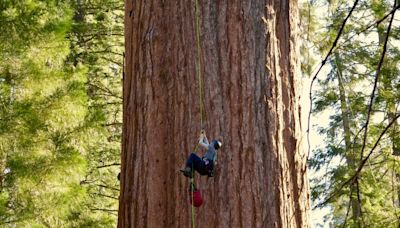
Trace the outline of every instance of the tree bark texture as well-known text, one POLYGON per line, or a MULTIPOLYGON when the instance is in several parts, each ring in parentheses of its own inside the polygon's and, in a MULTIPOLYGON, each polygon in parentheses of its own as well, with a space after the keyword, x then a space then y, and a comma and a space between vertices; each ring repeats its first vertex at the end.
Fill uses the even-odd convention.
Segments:
MULTIPOLYGON (((204 197, 204 204, 196 210, 196 227, 308 227, 309 196, 306 169, 307 154, 302 147, 299 96, 299 54, 296 42, 298 35, 298 22, 297 1, 281 0, 270 1, 260 0, 241 1, 232 0, 228 1, 199 1, 200 8, 201 52, 205 115, 205 129, 209 138, 220 138, 224 144, 218 155, 215 178, 202 177, 196 179, 204 197)), ((188 154, 194 149, 200 131, 199 102, 199 84, 196 74, 196 63, 195 1, 176 1, 132 0, 125 3, 125 43, 126 49, 124 91, 124 118, 121 172, 121 188, 118 227, 191 227, 191 207, 189 203, 188 180, 180 174, 179 169, 183 167, 188 154)))

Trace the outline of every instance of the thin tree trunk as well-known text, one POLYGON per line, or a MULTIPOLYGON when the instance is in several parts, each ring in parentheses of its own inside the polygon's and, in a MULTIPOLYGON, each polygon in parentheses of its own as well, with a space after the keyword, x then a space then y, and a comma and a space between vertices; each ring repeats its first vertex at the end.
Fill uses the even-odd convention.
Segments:
MULTIPOLYGON (((209 137, 219 137, 224 143, 218 157, 216 176, 209 181, 209 186, 203 193, 204 205, 196 210, 196 227, 308 227, 309 198, 306 163, 307 155, 302 146, 298 84, 299 70, 297 40, 298 24, 297 1, 260 1, 236 1, 199 1, 201 12, 201 43, 205 114, 205 128, 209 137)), ((126 1, 125 11, 126 63, 124 85, 124 119, 121 169, 121 190, 118 227, 189 227, 191 222, 188 188, 188 180, 177 171, 183 167, 188 154, 195 146, 200 129, 199 110, 199 85, 195 69, 196 47, 194 1, 171 1, 126 1)), ((203 176, 198 182, 201 189, 207 180, 203 176)))
MULTIPOLYGON (((344 138, 345 146, 346 154, 345 152, 346 161, 347 165, 352 169, 356 169, 356 155, 352 147, 350 125, 350 111, 347 105, 347 100, 342 75, 343 77, 343 68, 340 57, 336 52, 335 54, 335 60, 337 68, 338 73, 338 77, 339 97, 340 101, 341 113, 343 125, 344 138)), ((361 207, 360 203, 357 198, 357 187, 355 183, 350 185, 350 190, 352 194, 350 201, 352 212, 352 219, 355 224, 359 224, 359 220, 361 215, 361 207)))

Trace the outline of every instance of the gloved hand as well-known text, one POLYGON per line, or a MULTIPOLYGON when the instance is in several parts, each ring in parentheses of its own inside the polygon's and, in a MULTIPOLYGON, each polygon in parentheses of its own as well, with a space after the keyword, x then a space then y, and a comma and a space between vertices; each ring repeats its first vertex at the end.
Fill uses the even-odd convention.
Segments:
POLYGON ((199 142, 203 142, 203 141, 205 137, 205 136, 202 132, 199 137, 199 142))

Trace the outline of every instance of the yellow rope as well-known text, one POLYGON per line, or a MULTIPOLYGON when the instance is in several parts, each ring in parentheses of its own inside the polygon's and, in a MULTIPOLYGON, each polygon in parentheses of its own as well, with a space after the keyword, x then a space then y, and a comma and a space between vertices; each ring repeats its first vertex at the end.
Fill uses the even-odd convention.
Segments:
POLYGON ((200 116, 201 128, 203 128, 203 92, 202 87, 203 87, 202 83, 201 70, 201 47, 200 42, 201 44, 200 37, 200 26, 199 17, 200 19, 199 5, 198 0, 196 0, 196 32, 197 52, 197 59, 196 63, 197 67, 197 73, 199 84, 200 107, 200 116))
MULTIPOLYGON (((203 118, 203 89, 201 73, 201 56, 200 25, 200 16, 199 5, 198 0, 195 0, 195 6, 196 22, 195 20, 196 28, 196 39, 197 47, 196 45, 197 53, 196 63, 199 88, 199 98, 200 114, 199 112, 200 118, 200 126, 202 130, 204 126, 203 123, 204 119, 203 118)), ((191 208, 192 218, 192 227, 195 228, 195 218, 194 197, 194 189, 195 185, 194 168, 192 164, 192 178, 190 179, 192 191, 191 198, 192 196, 192 204, 191 208)), ((198 147, 198 143, 197 143, 194 151, 196 152, 196 151, 198 147)))
POLYGON ((194 199, 194 190, 195 182, 194 175, 194 171, 193 162, 192 164, 192 176, 190 180, 191 184, 190 182, 190 189, 192 194, 191 195, 192 198, 191 203, 192 222, 192 227, 195 228, 195 216, 194 199))

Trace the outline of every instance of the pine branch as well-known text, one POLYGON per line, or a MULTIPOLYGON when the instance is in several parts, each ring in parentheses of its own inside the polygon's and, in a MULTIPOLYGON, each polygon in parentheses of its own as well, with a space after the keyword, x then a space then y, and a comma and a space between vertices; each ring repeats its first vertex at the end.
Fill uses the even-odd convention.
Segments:
POLYGON ((380 180, 382 180, 388 173, 390 171, 389 168, 386 168, 382 175, 379 177, 377 178, 380 180))
POLYGON ((117 98, 121 100, 124 98, 118 96, 114 94, 106 93, 96 93, 97 96, 110 97, 117 98))
MULTIPOLYGON (((367 120, 366 121, 364 132, 363 142, 360 155, 360 160, 364 159, 363 158, 363 155, 366 144, 366 140, 367 136, 369 123, 373 104, 373 101, 375 97, 375 93, 379 79, 380 74, 384 59, 386 54, 387 46, 394 16, 395 16, 395 10, 394 10, 391 17, 387 30, 385 39, 383 49, 380 60, 377 70, 375 78, 373 90, 371 94, 370 101, 368 108, 367 120)), ((396 9, 396 1, 398 0, 394 0, 394 4, 393 8, 396 9)))
POLYGON ((311 121, 312 105, 313 104, 312 99, 312 91, 313 85, 316 79, 322 68, 326 63, 327 59, 329 58, 332 53, 334 48, 335 48, 340 37, 348 20, 356 7, 359 1, 360 0, 356 0, 353 5, 350 11, 346 17, 343 21, 339 31, 328 53, 325 57, 316 73, 313 77, 310 85, 309 96, 310 102, 310 106, 308 118, 307 138, 308 144, 308 154, 310 154, 310 125, 311 121))
POLYGON ((121 106, 122 104, 122 103, 120 100, 119 102, 115 102, 99 103, 88 106, 91 108, 96 108, 101 107, 101 108, 105 106, 114 106, 116 105, 121 106))
POLYGON ((400 8, 400 4, 399 4, 388 13, 384 16, 378 20, 375 21, 362 30, 358 32, 352 36, 347 39, 343 41, 343 44, 349 41, 350 41, 356 36, 367 31, 372 28, 379 25, 380 24, 385 20, 397 10, 400 8))
POLYGON ((97 168, 97 169, 109 167, 114 166, 118 166, 122 164, 119 163, 111 163, 113 164, 109 164, 95 167, 97 168))
POLYGON ((113 126, 121 126, 124 124, 120 122, 115 122, 111 123, 103 124, 102 126, 106 127, 113 126))
POLYGON ((120 191, 120 189, 108 186, 99 184, 95 184, 96 186, 108 189, 116 191, 120 191))
POLYGON ((101 56, 100 59, 102 59, 106 61, 110 62, 122 67, 122 63, 116 61, 112 59, 101 56))
MULTIPOLYGON (((396 11, 392 11, 392 16, 388 26, 382 53, 378 67, 375 79, 373 93, 372 91, 369 107, 369 111, 366 125, 364 125, 364 137, 363 144, 361 152, 361 161, 359 166, 355 173, 346 181, 341 184, 341 186, 322 202, 315 206, 314 208, 320 207, 324 205, 338 195, 339 191, 341 191, 346 185, 350 184, 354 184, 358 179, 363 168, 383 137, 391 126, 395 123, 400 116, 400 114, 394 117, 381 133, 374 145, 368 154, 364 159, 363 156, 363 152, 365 148, 366 144, 366 134, 370 117, 370 113, 372 109, 372 102, 374 98, 377 85, 377 83, 383 62, 387 47, 388 40, 392 24, 393 19, 396 11)), ((395 1, 393 8, 396 9, 396 0, 395 1)), ((310 100, 311 98, 311 87, 310 89, 310 100)), ((310 114, 311 116, 311 109, 310 114)))
POLYGON ((351 201, 353 190, 353 188, 350 188, 349 199, 348 206, 347 204, 347 209, 345 217, 343 224, 343 226, 341 227, 345 228, 347 223, 347 219, 350 211, 351 205, 351 203, 352 199, 351 201))
POLYGON ((98 85, 96 85, 92 83, 88 82, 90 83, 87 83, 87 85, 97 88, 99 90, 104 92, 106 94, 103 94, 97 93, 97 95, 109 96, 117 98, 122 100, 123 99, 122 97, 115 94, 110 90, 106 87, 104 87, 104 88, 98 85))
POLYGON ((92 193, 92 195, 97 195, 102 197, 111 198, 109 199, 120 200, 116 197, 115 197, 103 194, 99 193, 92 193))
POLYGON ((355 181, 359 176, 362 169, 376 148, 383 137, 393 124, 400 118, 400 114, 398 114, 385 128, 381 133, 374 145, 367 156, 363 159, 355 173, 347 180, 342 183, 339 188, 334 191, 331 195, 322 202, 318 204, 314 207, 314 209, 322 206, 329 202, 331 200, 338 195, 339 191, 341 191, 344 187, 350 183, 353 184, 355 181))
POLYGON ((80 33, 79 36, 83 38, 90 37, 110 36, 119 36, 123 37, 124 35, 124 29, 116 28, 111 32, 110 32, 107 30, 103 31, 99 30, 94 33, 80 33), (122 33, 117 33, 117 32, 121 32, 122 33))
POLYGON ((118 210, 109 209, 95 208, 90 208, 90 210, 94 211, 98 211, 113 212, 118 212, 118 210))
POLYGON ((116 55, 123 56, 123 54, 121 53, 114 52, 106 49, 105 50, 95 51, 90 51, 87 53, 92 54, 99 54, 104 53, 116 55))
POLYGON ((101 184, 97 184, 93 183, 96 181, 89 182, 88 180, 84 180, 79 183, 82 185, 90 185, 97 186, 103 188, 109 189, 115 191, 120 191, 120 189, 109 186, 104 184, 105 185, 101 184))

